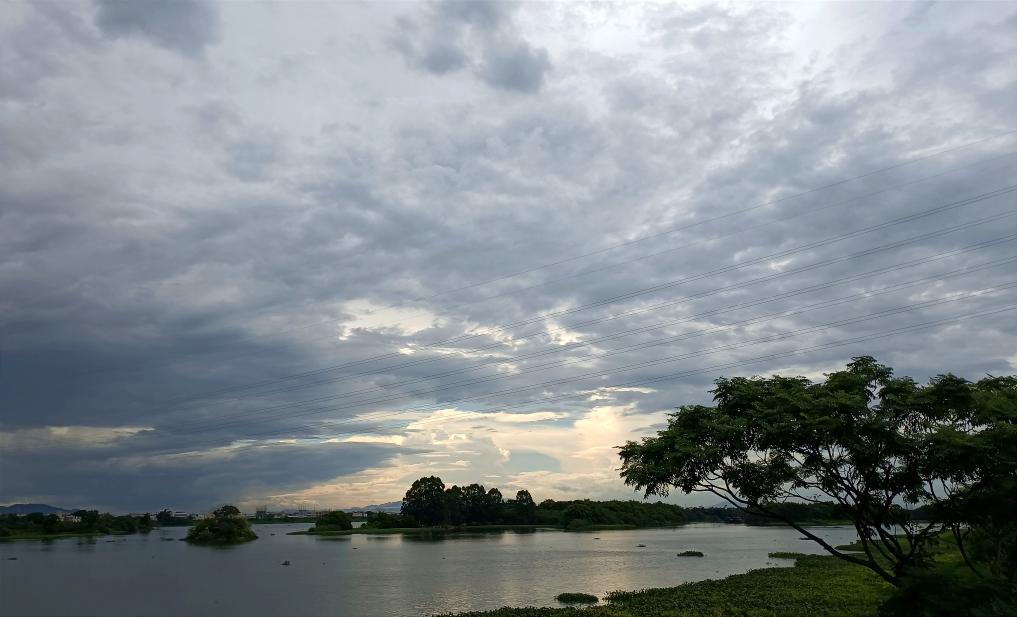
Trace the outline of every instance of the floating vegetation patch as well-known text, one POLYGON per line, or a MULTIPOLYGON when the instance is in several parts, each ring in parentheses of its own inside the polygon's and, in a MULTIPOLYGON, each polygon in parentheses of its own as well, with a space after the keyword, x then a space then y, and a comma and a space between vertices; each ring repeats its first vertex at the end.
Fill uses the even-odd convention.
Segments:
POLYGON ((592 604, 598 602, 598 597, 592 594, 569 592, 571 593, 562 593, 556 596, 556 600, 562 603, 569 604, 592 604))
POLYGON ((695 550, 688 550, 681 552, 677 553, 677 557, 703 557, 705 556, 703 552, 695 550))

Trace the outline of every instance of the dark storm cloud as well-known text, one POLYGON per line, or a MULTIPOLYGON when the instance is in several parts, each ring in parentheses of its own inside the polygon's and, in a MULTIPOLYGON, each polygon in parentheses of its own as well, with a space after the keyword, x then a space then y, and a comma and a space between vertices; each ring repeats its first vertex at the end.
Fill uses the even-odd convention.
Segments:
POLYGON ((273 444, 243 445, 227 449, 195 450, 164 453, 152 450, 152 444, 144 432, 102 444, 77 444, 64 438, 15 434, 20 446, 7 443, 2 457, 4 490, 7 495, 36 495, 65 507, 90 507, 116 511, 157 510, 165 508, 205 512, 224 502, 239 501, 253 494, 266 494, 356 471, 366 465, 380 464, 394 454, 392 447, 367 444, 273 444))
MULTIPOLYGON (((99 505, 127 509, 263 498, 394 463, 429 439, 426 424, 404 445, 335 444, 349 435, 403 435, 407 411, 449 406, 496 412, 567 411, 554 426, 568 426, 596 405, 624 405, 639 427, 655 426, 661 410, 705 400, 716 376, 791 371, 816 377, 865 352, 920 380, 949 369, 968 377, 1013 372, 1017 342, 1007 314, 756 363, 754 357, 803 349, 1014 302, 1012 290, 742 347, 719 348, 1010 282, 1013 264, 947 277, 945 273, 1013 255, 1012 242, 933 260, 940 253, 1017 231, 1012 217, 770 280, 754 280, 1014 210, 1013 194, 616 301, 619 296, 731 266, 1017 182, 1017 138, 1011 135, 717 221, 710 218, 1017 128, 1013 21, 973 4, 929 10, 922 30, 907 26, 911 9, 882 6, 864 26, 873 35, 858 45, 837 45, 821 65, 800 64, 782 41, 793 17, 762 6, 743 10, 651 8, 635 15, 638 50, 580 49, 567 40, 554 46, 528 25, 546 20, 564 28, 610 21, 610 15, 556 16, 548 6, 472 3, 441 3, 403 15, 385 13, 372 40, 400 31, 400 53, 374 49, 337 28, 358 22, 308 13, 328 6, 294 8, 305 27, 288 37, 280 26, 278 46, 306 59, 299 79, 265 80, 279 53, 257 64, 243 35, 258 26, 256 5, 222 21, 223 39, 205 73, 162 52, 144 57, 88 39, 88 6, 12 5, 0 32, 3 79, 19 85, 0 117, 6 140, 0 151, 0 352, 0 434, 4 441, 0 501, 74 497, 57 505, 99 505), (919 259, 909 267, 728 311, 733 306, 919 259), (434 347, 430 343, 589 303, 584 310, 434 347), (849 302, 707 333, 703 330, 854 294, 849 302), (498 90, 447 79, 421 96, 420 79, 468 70, 498 90), (676 374, 681 378, 591 399, 592 390, 676 374), (36 56, 23 44, 37 31, 50 34, 59 54, 36 56), (601 252, 614 244, 697 221, 698 227, 601 252), (924 277, 929 280, 882 295, 880 289, 924 277), (936 49, 963 47, 954 64, 936 49), (685 340, 624 351, 687 333, 685 340), (586 347, 562 347, 572 340, 597 341, 586 347)), ((207 32, 157 44, 192 54, 220 39, 207 32)), ((557 476, 560 487, 587 486, 579 479, 557 476)))
POLYGON ((128 36, 143 36, 158 46, 189 55, 200 54, 207 47, 217 42, 220 36, 219 16, 215 5, 205 0, 98 0, 95 22, 104 35, 113 38, 128 36))

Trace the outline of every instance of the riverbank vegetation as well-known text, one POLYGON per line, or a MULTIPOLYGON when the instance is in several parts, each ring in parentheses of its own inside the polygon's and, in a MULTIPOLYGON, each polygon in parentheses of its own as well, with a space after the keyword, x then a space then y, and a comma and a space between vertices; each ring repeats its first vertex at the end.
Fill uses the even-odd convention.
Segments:
POLYGON ((46 514, 35 512, 23 515, 11 514, 0 515, 0 539, 46 539, 51 538, 116 534, 123 535, 137 533, 147 533, 154 528, 154 520, 147 514, 142 516, 114 515, 93 510, 78 510, 68 515, 46 514))
POLYGON ((831 557, 798 555, 794 567, 761 569, 719 580, 707 580, 669 588, 614 592, 606 595, 604 604, 585 608, 505 608, 492 611, 463 613, 460 617, 648 617, 874 617, 883 603, 890 597, 893 588, 868 569, 831 557))
POLYGON ((841 561, 866 568, 897 590, 898 614, 943 614, 936 603, 915 604, 941 593, 945 604, 950 598, 969 598, 972 602, 955 606, 958 611, 976 608, 984 614, 1009 614, 996 611, 997 605, 1016 609, 1017 583, 1017 457, 1017 376, 987 377, 974 383, 950 374, 937 376, 926 385, 893 376, 893 370, 863 355, 817 384, 803 377, 717 379, 713 392, 715 406, 682 405, 657 436, 625 444, 620 450, 623 479, 647 495, 666 495, 673 489, 714 494, 748 516, 788 524, 841 561), (793 512, 820 500, 832 501, 838 507, 830 515, 846 517, 859 532, 857 551, 831 546, 795 518, 793 512), (966 574, 936 565, 938 546, 949 536, 966 574))
POLYGON ((235 506, 229 505, 224 505, 213 512, 211 517, 197 522, 188 532, 186 539, 190 543, 202 545, 232 545, 251 541, 257 538, 249 523, 235 506))
POLYGON ((333 511, 320 515, 317 519, 315 524, 311 531, 322 532, 329 532, 351 530, 352 524, 349 515, 342 511, 333 511))
MULTIPOLYGON (((581 609, 537 608, 505 608, 492 611, 459 614, 457 617, 663 617, 999 617, 1017 614, 1017 605, 1004 588, 976 575, 968 568, 952 534, 935 537, 926 568, 907 575, 901 587, 890 585, 869 568, 825 555, 805 555, 797 553, 771 553, 770 557, 796 560, 793 567, 760 569, 718 580, 709 580, 668 588, 611 592, 604 597, 604 604, 581 609)), ((857 551, 863 548, 860 542, 843 548, 857 551)))
MULTIPOLYGON (((454 485, 447 488, 439 476, 418 478, 406 493, 400 515, 369 513, 366 525, 374 528, 453 527, 484 525, 528 525, 578 531, 591 530, 676 526, 689 522, 745 522, 741 513, 731 508, 698 508, 688 509, 672 504, 631 500, 615 500, 603 501, 577 500, 559 501, 548 499, 536 504, 528 490, 518 490, 514 498, 504 499, 500 490, 474 483, 463 487, 454 485)), ((806 504, 788 515, 816 521, 835 522, 830 516, 836 509, 835 504, 806 504)), ((844 517, 838 514, 838 522, 844 517)))
POLYGON ((555 599, 564 604, 596 604, 599 600, 597 596, 591 594, 576 592, 565 592, 557 595, 555 599))

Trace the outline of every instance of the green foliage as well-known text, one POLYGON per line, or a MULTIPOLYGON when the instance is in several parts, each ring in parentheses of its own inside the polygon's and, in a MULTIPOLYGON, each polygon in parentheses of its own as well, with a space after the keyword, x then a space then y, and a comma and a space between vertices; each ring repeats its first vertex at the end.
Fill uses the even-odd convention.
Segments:
POLYGON ((555 599, 559 602, 567 604, 590 604, 598 602, 598 597, 594 595, 590 594, 574 592, 565 592, 557 595, 555 599))
POLYGON ((0 533, 0 537, 37 537, 71 535, 132 534, 138 532, 149 532, 153 526, 151 517, 147 514, 141 517, 124 515, 120 516, 99 512, 95 510, 78 510, 73 513, 78 521, 66 520, 55 514, 32 513, 22 516, 12 514, 0 515, 0 528, 6 531, 0 533))
MULTIPOLYGON (((689 405, 680 407, 656 437, 628 443, 620 449, 623 479, 646 493, 665 495, 671 490, 713 493, 753 515, 790 524, 837 556, 865 566, 896 585, 909 569, 927 566, 926 551, 930 537, 950 525, 957 529, 963 522, 963 500, 985 492, 1017 474, 1017 377, 989 378, 973 383, 952 375, 940 375, 923 387, 909 378, 894 378, 891 369, 868 357, 859 357, 819 384, 802 377, 718 378, 713 394, 716 406, 689 405), (802 528, 786 503, 818 499, 832 500, 861 532, 863 555, 842 554, 802 528), (899 504, 931 504, 927 511, 931 524, 917 524, 913 513, 899 504), (906 548, 893 537, 899 527, 908 540, 906 548)), ((981 525, 985 532, 999 538, 999 524, 981 525)))
POLYGON ((979 578, 968 572, 945 569, 938 569, 930 571, 919 571, 905 579, 905 584, 880 607, 879 617, 1006 617, 1017 615, 1017 601, 1012 590, 999 578, 979 578))
POLYGON ((703 552, 695 550, 688 550, 681 552, 677 553, 677 556, 682 557, 703 557, 705 556, 703 552))
POLYGON ((768 557, 772 558, 787 559, 796 559, 804 555, 804 554, 796 552, 777 551, 768 553, 768 557))
POLYGON ((595 527, 600 528, 607 526, 654 527, 681 525, 687 521, 684 509, 678 506, 661 502, 649 503, 631 500, 592 501, 588 500, 566 501, 544 500, 537 509, 537 520, 543 524, 555 525, 571 530, 581 530, 595 527))
POLYGON ((312 531, 332 531, 349 530, 353 528, 349 515, 346 512, 337 510, 326 513, 319 516, 312 531))
POLYGON ((186 540, 191 543, 205 545, 224 545, 237 544, 254 540, 258 537, 251 528, 249 523, 234 506, 226 505, 215 510, 210 518, 199 521, 188 532, 186 540))
POLYGON ((432 476, 416 480, 404 497, 402 511, 402 522, 392 526, 487 525, 531 525, 552 526, 572 530, 599 528, 651 527, 680 525, 687 522, 684 509, 679 506, 660 502, 650 503, 635 501, 562 501, 546 500, 537 506, 528 490, 517 491, 515 498, 505 500, 497 488, 486 489, 483 485, 474 483, 463 487, 454 485, 446 489, 440 478, 432 476), (407 519, 415 523, 406 524, 407 519))
POLYGON ((188 519, 184 518, 175 517, 172 511, 165 509, 159 512, 158 512, 155 518, 159 526, 167 527, 172 526, 190 526, 192 521, 188 519))
POLYGON ((628 592, 613 592, 606 597, 607 604, 583 609, 508 608, 487 612, 464 613, 460 617, 875 617, 879 606, 890 594, 893 588, 867 569, 831 557, 801 555, 793 568, 773 568, 757 570, 723 579, 690 583, 676 587, 628 592))
POLYGON ((519 490, 516 494, 515 498, 508 501, 511 521, 517 524, 529 524, 536 522, 536 516, 537 506, 532 498, 531 494, 526 490, 519 490))
POLYGON ((387 529, 410 528, 417 527, 416 521, 409 516, 392 514, 383 512, 369 512, 362 528, 367 529, 387 529))
POLYGON ((445 499, 445 487, 441 479, 435 476, 417 479, 406 493, 402 502, 401 513, 418 521, 421 525, 432 526, 444 524, 448 517, 448 509, 445 499))

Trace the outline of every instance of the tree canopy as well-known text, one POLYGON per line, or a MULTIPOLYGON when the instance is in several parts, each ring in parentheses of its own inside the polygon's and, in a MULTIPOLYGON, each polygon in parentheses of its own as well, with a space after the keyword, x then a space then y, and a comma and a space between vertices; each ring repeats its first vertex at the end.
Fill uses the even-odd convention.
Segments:
POLYGON ((249 523, 235 506, 225 505, 216 509, 209 518, 199 521, 189 529, 186 540, 195 544, 202 544, 219 545, 236 544, 254 540, 258 537, 254 532, 249 523))
POLYGON ((317 517, 316 523, 313 529, 316 531, 333 531, 348 530, 352 529, 352 523, 349 516, 346 512, 339 510, 324 513, 317 517))
POLYGON ((667 428, 640 442, 629 442, 620 448, 624 481, 649 495, 667 495, 670 490, 711 493, 751 515, 779 520, 793 527, 837 557, 868 567, 895 585, 906 570, 925 563, 929 541, 938 533, 952 528, 962 539, 965 504, 998 488, 1017 474, 1015 422, 1017 415, 1017 377, 989 377, 974 383, 950 374, 937 376, 924 386, 907 377, 894 377, 891 369, 866 356, 853 359, 844 370, 828 374, 824 382, 814 383, 804 377, 724 378, 715 381, 714 406, 686 405, 670 416, 667 428), (864 555, 843 553, 791 518, 777 503, 834 501, 859 532, 864 555), (928 521, 917 521, 908 507, 925 504, 928 521))

